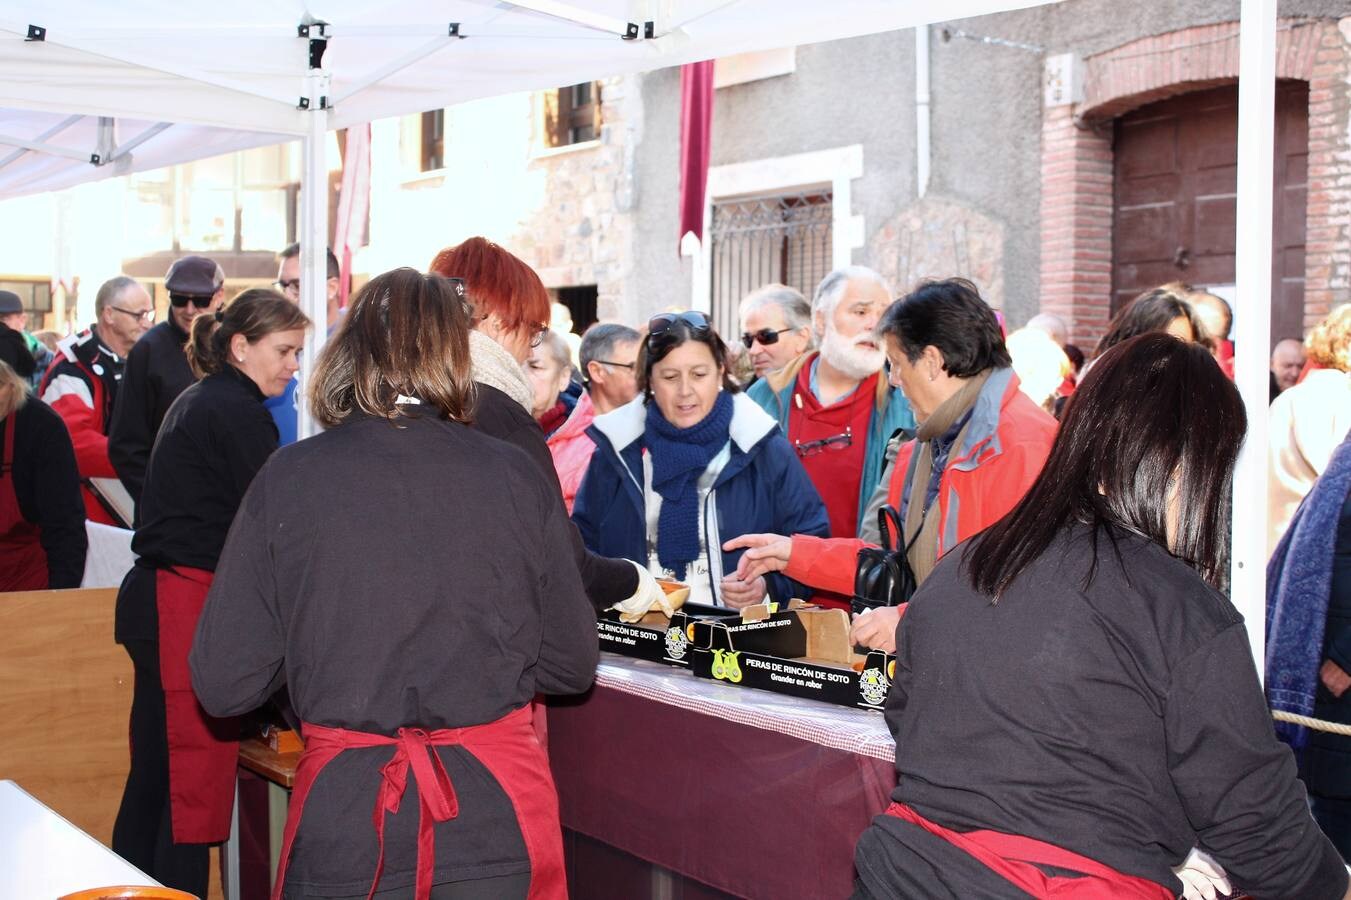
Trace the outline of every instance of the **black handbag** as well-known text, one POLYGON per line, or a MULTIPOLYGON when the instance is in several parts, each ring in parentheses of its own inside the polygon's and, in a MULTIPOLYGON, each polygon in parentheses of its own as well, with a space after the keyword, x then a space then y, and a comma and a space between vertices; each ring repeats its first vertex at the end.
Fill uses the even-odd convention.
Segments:
POLYGON ((853 598, 851 602, 852 613, 858 614, 866 610, 889 606, 897 606, 909 601, 917 589, 916 577, 908 561, 908 552, 923 529, 918 529, 914 537, 902 548, 903 530, 896 508, 885 504, 878 512, 882 547, 877 548, 865 547, 858 552, 853 598))

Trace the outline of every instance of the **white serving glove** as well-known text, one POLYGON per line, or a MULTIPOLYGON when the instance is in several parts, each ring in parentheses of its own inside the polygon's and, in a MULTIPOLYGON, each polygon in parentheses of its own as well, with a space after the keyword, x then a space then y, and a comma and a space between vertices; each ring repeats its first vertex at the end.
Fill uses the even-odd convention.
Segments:
POLYGON ((1175 875, 1183 882, 1183 896, 1187 900, 1214 900, 1218 897, 1232 893, 1232 887, 1223 868, 1205 852, 1194 846, 1180 866, 1173 868, 1175 875))
POLYGON ((674 609, 660 585, 647 568, 632 560, 628 560, 638 571, 638 585, 634 594, 622 602, 616 604, 611 608, 619 611, 621 621, 631 623, 639 621, 643 616, 654 608, 660 608, 668 617, 673 614, 674 609))

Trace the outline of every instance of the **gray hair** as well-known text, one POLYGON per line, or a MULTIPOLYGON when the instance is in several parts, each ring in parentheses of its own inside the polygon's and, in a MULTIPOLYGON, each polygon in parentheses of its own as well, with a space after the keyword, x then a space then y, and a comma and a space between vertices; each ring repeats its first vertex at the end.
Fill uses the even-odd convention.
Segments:
POLYGON ((1051 336, 1061 346, 1068 342, 1068 325, 1062 317, 1053 313, 1038 313, 1028 320, 1025 327, 1036 329, 1051 336))
POLYGON ((546 330, 543 335, 542 342, 542 347, 547 350, 559 367, 564 370, 570 370, 572 365, 570 349, 567 343, 560 334, 551 330, 546 330))
POLYGON ((891 297, 891 291, 889 286, 879 273, 864 266, 852 265, 833 270, 820 283, 815 293, 812 303, 812 314, 820 313, 826 316, 831 315, 851 281, 869 281, 878 285, 891 297))
POLYGON ((583 383, 589 386, 589 363, 593 361, 603 362, 612 358, 617 345, 640 341, 642 336, 634 329, 621 324, 607 323, 597 323, 588 328, 582 338, 579 350, 579 363, 583 383))
POLYGON ((98 290, 95 300, 95 316, 100 317, 105 308, 120 299, 122 295, 128 288, 139 285, 136 279, 123 275, 119 275, 103 283, 98 290))
POLYGON ((746 316, 765 307, 776 306, 782 311, 785 326, 794 330, 811 327, 812 308, 803 294, 794 288, 782 284, 774 283, 759 288, 746 295, 741 302, 739 312, 743 328, 746 316))

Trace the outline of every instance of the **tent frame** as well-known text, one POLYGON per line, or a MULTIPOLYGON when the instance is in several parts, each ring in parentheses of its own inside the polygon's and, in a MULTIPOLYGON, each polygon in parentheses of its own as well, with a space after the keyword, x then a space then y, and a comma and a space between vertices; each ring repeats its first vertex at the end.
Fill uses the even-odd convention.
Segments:
MULTIPOLYGON (((1276 0, 1241 0, 1237 216, 1237 319, 1243 323, 1243 340, 1237 345, 1236 380, 1248 411, 1249 435, 1239 459, 1233 495, 1231 596, 1245 620, 1260 673, 1264 656, 1267 387, 1267 348, 1270 336, 1272 168, 1274 127, 1276 0)), ((293 26, 308 63, 294 96, 285 96, 193 67, 119 55, 117 37, 132 29, 74 27, 53 31, 39 23, 0 22, 0 31, 160 72, 260 101, 254 123, 259 131, 300 138, 303 144, 302 202, 300 244, 305 248, 327 246, 327 133, 334 107, 468 36, 534 33, 535 25, 476 24, 468 29, 457 23, 356 26, 344 33, 343 24, 307 20, 293 26), (324 48, 344 34, 426 35, 427 42, 369 73, 335 97, 331 92, 331 73, 323 68, 324 48)), ((683 28, 737 1, 705 0, 693 17, 668 30, 675 0, 632 0, 623 19, 599 14, 562 0, 505 0, 500 6, 538 12, 595 34, 597 40, 619 39, 653 44, 652 64, 663 64, 663 50, 689 38, 683 28)), ((73 159, 99 167, 124 161, 129 170, 131 151, 174 124, 155 121, 124 143, 116 143, 117 119, 101 115, 93 148, 73 148, 56 141, 59 135, 88 116, 71 114, 32 139, 0 134, 0 145, 16 148, 0 159, 0 170, 31 152, 73 159)), ((326 260, 323 253, 302 253, 302 307, 313 323, 301 367, 307 381, 327 335, 326 260)), ((244 26, 213 30, 213 36, 229 35, 243 39, 277 35, 275 28, 244 26)), ((974 14, 968 3, 943 5, 928 21, 974 14)), ((301 437, 317 432, 302 391, 299 395, 301 437)), ((193 36, 192 27, 161 26, 152 30, 184 40, 193 36)))

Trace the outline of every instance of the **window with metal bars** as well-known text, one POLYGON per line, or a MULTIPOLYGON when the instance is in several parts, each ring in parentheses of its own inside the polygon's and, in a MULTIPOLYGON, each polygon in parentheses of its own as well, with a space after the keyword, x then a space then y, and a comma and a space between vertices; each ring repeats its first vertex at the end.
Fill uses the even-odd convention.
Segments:
POLYGON ((756 288, 776 282, 796 288, 810 299, 818 283, 832 269, 832 193, 828 190, 809 190, 787 194, 722 200, 713 202, 710 230, 711 311, 716 329, 725 340, 739 333, 738 309, 741 299, 756 288))

